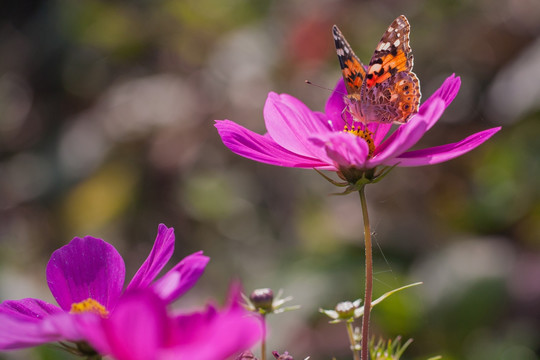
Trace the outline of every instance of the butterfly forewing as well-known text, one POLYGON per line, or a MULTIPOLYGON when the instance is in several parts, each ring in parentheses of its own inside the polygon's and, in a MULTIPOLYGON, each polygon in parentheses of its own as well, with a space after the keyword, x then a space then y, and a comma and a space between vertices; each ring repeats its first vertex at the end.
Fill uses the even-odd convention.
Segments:
POLYGON ((409 41, 410 25, 405 16, 401 15, 393 21, 384 34, 375 51, 370 61, 366 77, 367 77, 366 83, 369 88, 377 83, 381 83, 398 72, 405 71, 411 71, 413 64, 413 56, 410 48, 409 41))
POLYGON ((336 25, 334 25, 332 31, 339 62, 341 67, 342 73, 348 93, 351 94, 360 94, 362 84, 366 74, 364 65, 362 63, 353 51, 351 47, 342 34, 336 25))

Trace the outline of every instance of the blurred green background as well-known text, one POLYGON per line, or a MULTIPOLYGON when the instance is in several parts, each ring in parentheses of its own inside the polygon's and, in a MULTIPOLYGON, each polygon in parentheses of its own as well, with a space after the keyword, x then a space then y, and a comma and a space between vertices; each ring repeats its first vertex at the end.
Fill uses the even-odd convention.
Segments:
MULTIPOLYGON (((394 18, 405 13, 412 25, 411 44, 425 100, 452 72, 463 78, 459 95, 438 123, 418 145, 423 147, 458 141, 470 133, 502 124, 503 128, 494 138, 471 153, 442 165, 397 169, 381 182, 366 189, 375 239, 375 296, 408 283, 424 280, 425 285, 399 293, 375 309, 372 333, 386 337, 402 336, 416 340, 406 353, 406 359, 423 359, 439 354, 446 359, 539 359, 540 352, 540 4, 539 0, 383 1, 313 0, 272 1, 262 0, 78 0, 3 1, 0 10, 0 300, 35 296, 54 302, 46 286, 45 269, 50 253, 76 236, 94 235, 114 244, 126 260, 129 279, 150 251, 159 222, 175 228, 177 242, 174 260, 201 249, 212 259, 199 284, 176 305, 193 310, 212 297, 222 302, 231 279, 241 279, 247 293, 258 287, 283 288, 303 309, 271 318, 269 350, 289 351, 298 359, 350 358, 344 327, 330 324, 316 309, 363 296, 362 222, 358 196, 330 196, 336 189, 313 171, 273 167, 241 158, 224 147, 212 124, 214 119, 229 119, 263 133, 262 107, 269 91, 289 93, 321 111, 330 92, 304 83, 305 78, 330 89, 341 76, 329 28, 337 23, 361 59, 367 63, 383 32, 394 18)), ((70 359, 48 346, 39 349, 2 353, 0 359, 70 359)))

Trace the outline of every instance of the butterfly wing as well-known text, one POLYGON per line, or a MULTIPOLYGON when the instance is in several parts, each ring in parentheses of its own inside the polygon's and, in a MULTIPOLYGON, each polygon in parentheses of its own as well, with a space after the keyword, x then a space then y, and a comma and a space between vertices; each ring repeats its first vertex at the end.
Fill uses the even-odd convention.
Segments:
POLYGON ((336 50, 336 51, 341 68, 344 81, 349 95, 360 95, 362 85, 366 76, 365 67, 353 51, 341 32, 335 24, 332 29, 336 50))
POLYGON ((375 51, 370 61, 366 77, 366 86, 371 87, 378 83, 381 83, 398 72, 404 71, 411 72, 413 65, 413 57, 409 43, 410 24, 405 16, 401 15, 393 21, 384 34, 375 51))
POLYGON ((360 108, 361 119, 365 122, 398 123, 406 123, 412 115, 417 112, 421 96, 418 79, 414 73, 402 71, 397 73, 384 81, 370 88, 365 86, 362 92, 362 98, 358 105, 360 108))
POLYGON ((413 66, 413 57, 409 43, 410 24, 405 16, 401 15, 393 21, 384 34, 371 59, 365 77, 365 81, 361 91, 360 102, 360 112, 365 122, 387 122, 406 123, 411 116, 417 112, 421 96, 419 82, 415 74, 411 71, 413 66))

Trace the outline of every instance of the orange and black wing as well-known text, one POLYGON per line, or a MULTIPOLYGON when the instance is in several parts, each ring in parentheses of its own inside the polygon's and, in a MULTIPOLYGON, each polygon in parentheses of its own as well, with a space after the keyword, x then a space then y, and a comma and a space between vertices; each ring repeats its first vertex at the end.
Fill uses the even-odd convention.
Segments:
POLYGON ((375 51, 370 61, 366 76, 366 85, 369 89, 376 84, 381 83, 397 73, 402 71, 411 72, 413 65, 413 57, 409 43, 410 25, 406 17, 402 15, 393 21, 384 34, 375 51))
POLYGON ((362 84, 366 76, 366 72, 363 64, 355 54, 341 32, 336 25, 333 25, 332 31, 338 58, 347 90, 349 95, 360 95, 362 84))

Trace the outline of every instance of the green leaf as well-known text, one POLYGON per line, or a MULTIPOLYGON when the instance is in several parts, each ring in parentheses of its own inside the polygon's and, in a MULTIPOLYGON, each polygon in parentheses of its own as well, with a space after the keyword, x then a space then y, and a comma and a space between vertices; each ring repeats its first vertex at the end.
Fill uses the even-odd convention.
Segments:
MULTIPOLYGON (((371 308, 378 304, 384 300, 391 295, 397 292, 411 287, 416 286, 423 284, 422 282, 415 282, 417 283, 410 284, 390 291, 384 294, 375 300, 371 303, 371 308)), ((362 306, 355 310, 355 317, 357 318, 364 315, 364 306, 362 306)))

